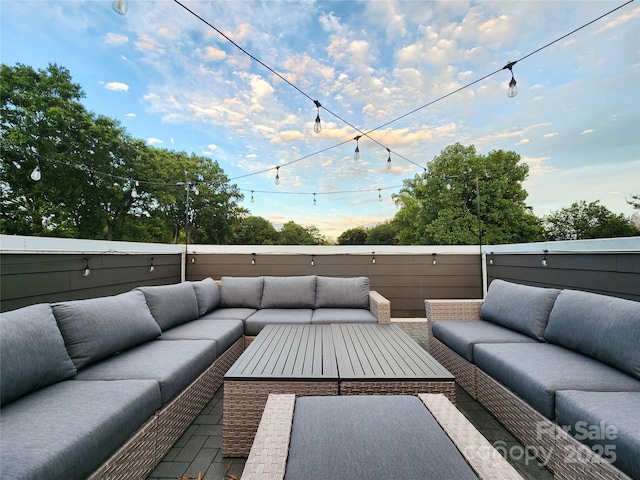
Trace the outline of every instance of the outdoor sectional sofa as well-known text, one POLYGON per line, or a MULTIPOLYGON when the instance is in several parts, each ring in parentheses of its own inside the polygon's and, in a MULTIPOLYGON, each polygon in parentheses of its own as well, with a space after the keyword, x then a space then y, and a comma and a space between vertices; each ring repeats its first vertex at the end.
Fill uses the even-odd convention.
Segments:
POLYGON ((640 479, 640 314, 640 302, 573 290, 562 290, 521 285, 494 279, 484 300, 425 300, 430 353, 456 376, 456 381, 496 417, 553 472, 557 479, 640 479))
POLYGON ((390 303, 376 292, 370 292, 368 278, 305 277, 284 277, 224 278, 218 283, 211 279, 160 286, 141 287, 116 296, 29 306, 0 315, 0 432, 0 480, 39 479, 144 479, 168 451, 222 384, 224 374, 244 350, 246 336, 256 335, 265 324, 295 322, 389 322, 390 303))

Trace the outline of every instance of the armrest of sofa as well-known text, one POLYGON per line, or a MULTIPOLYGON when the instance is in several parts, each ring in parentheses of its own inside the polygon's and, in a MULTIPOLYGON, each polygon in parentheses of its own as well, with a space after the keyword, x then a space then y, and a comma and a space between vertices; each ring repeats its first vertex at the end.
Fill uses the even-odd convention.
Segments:
POLYGON ((377 292, 375 291, 369 291, 369 307, 372 314, 378 319, 378 323, 390 323, 390 319, 391 315, 390 310, 390 301, 377 292))
POLYGON ((480 320, 480 309, 484 301, 480 299, 444 300, 432 300, 428 299, 424 301, 429 335, 431 338, 432 332, 432 325, 434 321, 451 320, 467 320, 469 321, 480 320))

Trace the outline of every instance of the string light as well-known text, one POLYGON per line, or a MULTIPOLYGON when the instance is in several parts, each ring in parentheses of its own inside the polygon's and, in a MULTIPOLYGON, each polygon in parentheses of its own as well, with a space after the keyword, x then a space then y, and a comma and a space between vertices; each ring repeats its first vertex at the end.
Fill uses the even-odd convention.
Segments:
POLYGON ((311 256, 311 260, 310 264, 311 266, 315 266, 315 262, 314 257, 316 256, 312 254, 311 256))
POLYGON ((135 186, 132 188, 131 193, 131 197, 135 199, 136 197, 137 199, 138 193, 136 187, 139 187, 139 182, 137 181, 135 181, 135 186))
POLYGON ((432 253, 432 265, 436 265, 437 264, 436 255, 437 255, 436 253, 432 253))
POLYGON ((514 77, 512 69, 513 67, 517 62, 518 61, 512 61, 503 67, 503 71, 505 69, 507 69, 510 71, 511 75, 511 80, 510 80, 507 93, 509 98, 512 98, 516 96, 518 92, 517 83, 514 77))
POLYGON ((316 204, 317 206, 316 193, 313 193, 313 203, 314 207, 316 204))
POLYGON ((378 189, 378 199, 381 203, 382 202, 381 189, 378 189))
POLYGON ((153 264, 154 257, 151 257, 151 263, 150 261, 149 271, 150 273, 154 272, 155 268, 154 263, 153 264))
POLYGON ((388 153, 388 156, 387 161, 386 168, 390 170, 392 168, 391 155, 390 157, 391 151, 388 147, 387 149, 388 153))
POLYGON ((375 252, 372 252, 372 264, 375 264, 376 263, 375 252))
POLYGON ((251 194, 251 203, 254 203, 254 192, 252 189, 251 194))
POLYGON ((111 6, 112 4, 112 8, 117 14, 122 15, 126 15, 126 14, 128 10, 128 0, 113 0, 111 6))
POLYGON ((319 112, 321 105, 319 101, 318 100, 314 100, 314 102, 317 108, 317 116, 314 123, 314 132, 316 133, 320 133, 322 129, 321 124, 320 115, 319 117, 319 112))
POLYGON ((275 184, 278 185, 280 184, 280 180, 279 173, 280 166, 276 166, 276 173, 275 180, 275 184))
POLYGON ((91 272, 89 265, 89 257, 85 257, 85 266, 83 274, 84 277, 86 277, 90 276, 91 272))
POLYGON ((252 255, 251 264, 254 265, 256 264, 256 257, 255 259, 256 254, 254 253, 252 253, 252 255))
POLYGON ((548 263, 546 255, 548 252, 547 248, 546 250, 545 248, 543 251, 543 257, 541 263, 544 267, 548 266, 548 263))
POLYGON ((30 178, 34 181, 40 181, 41 177, 41 172, 40 167, 38 164, 33 170, 30 175, 30 178))
POLYGON ((362 137, 359 135, 354 138, 356 141, 356 146, 353 157, 354 161, 358 161, 360 160, 359 141, 359 139, 362 137))

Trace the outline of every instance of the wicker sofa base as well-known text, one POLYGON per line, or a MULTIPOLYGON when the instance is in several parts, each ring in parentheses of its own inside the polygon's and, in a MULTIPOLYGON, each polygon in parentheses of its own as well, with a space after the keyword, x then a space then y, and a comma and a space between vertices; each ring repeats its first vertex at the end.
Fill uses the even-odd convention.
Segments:
MULTIPOLYGON (((242 475, 242 480, 282 480, 285 473, 294 414, 295 395, 269 395, 260 424, 242 475)), ((471 424, 443 394, 423 394, 417 395, 459 450, 469 465, 480 479, 523 480, 520 475, 500 454, 471 424)))
POLYGON ((439 394, 444 394, 451 403, 455 404, 456 399, 455 394, 455 382, 419 381, 340 381, 339 386, 339 395, 416 395, 419 393, 439 394))
POLYGON ((479 369, 476 372, 478 401, 498 420, 534 454, 545 467, 554 472, 558 458, 555 454, 556 442, 556 424, 540 414, 510 390, 479 369))
POLYGON ((224 374, 243 352, 245 339, 241 338, 218 358, 212 365, 195 380, 176 398, 160 410, 139 429, 131 438, 90 476, 88 480, 144 480, 162 459, 212 397, 222 384, 224 374))
POLYGON ((225 380, 224 387, 223 409, 224 413, 222 452, 223 457, 247 457, 249 453, 265 407, 269 394, 293 394, 299 396, 322 396, 338 394, 338 381, 249 381, 225 380))
POLYGON ((429 351, 432 356, 449 371, 455 376, 456 381, 474 400, 477 399, 476 367, 448 347, 433 336, 429 337, 429 351))

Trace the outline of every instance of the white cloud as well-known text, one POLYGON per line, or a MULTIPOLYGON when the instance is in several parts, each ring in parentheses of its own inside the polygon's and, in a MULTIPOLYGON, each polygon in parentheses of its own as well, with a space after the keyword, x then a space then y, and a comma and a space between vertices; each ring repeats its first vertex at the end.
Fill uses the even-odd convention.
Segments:
POLYGON ((127 84, 120 82, 110 82, 105 84, 105 88, 112 91, 126 92, 129 90, 129 86, 127 84))
POLYGON ((595 132, 595 130, 593 129, 587 129, 580 132, 580 135, 585 135, 590 134, 595 132))
POLYGON ((120 45, 128 42, 129 38, 125 35, 112 33, 108 33, 106 34, 105 39, 108 44, 115 45, 120 45))
POLYGON ((165 144, 163 143, 165 142, 160 139, 152 137, 151 137, 147 139, 147 143, 151 145, 158 144, 165 144))
POLYGON ((131 119, 136 118, 136 114, 134 113, 129 113, 124 116, 128 119, 131 119))
POLYGON ((218 61, 223 60, 226 56, 226 52, 220 49, 213 47, 207 46, 209 47, 205 47, 205 59, 211 61, 218 61))

